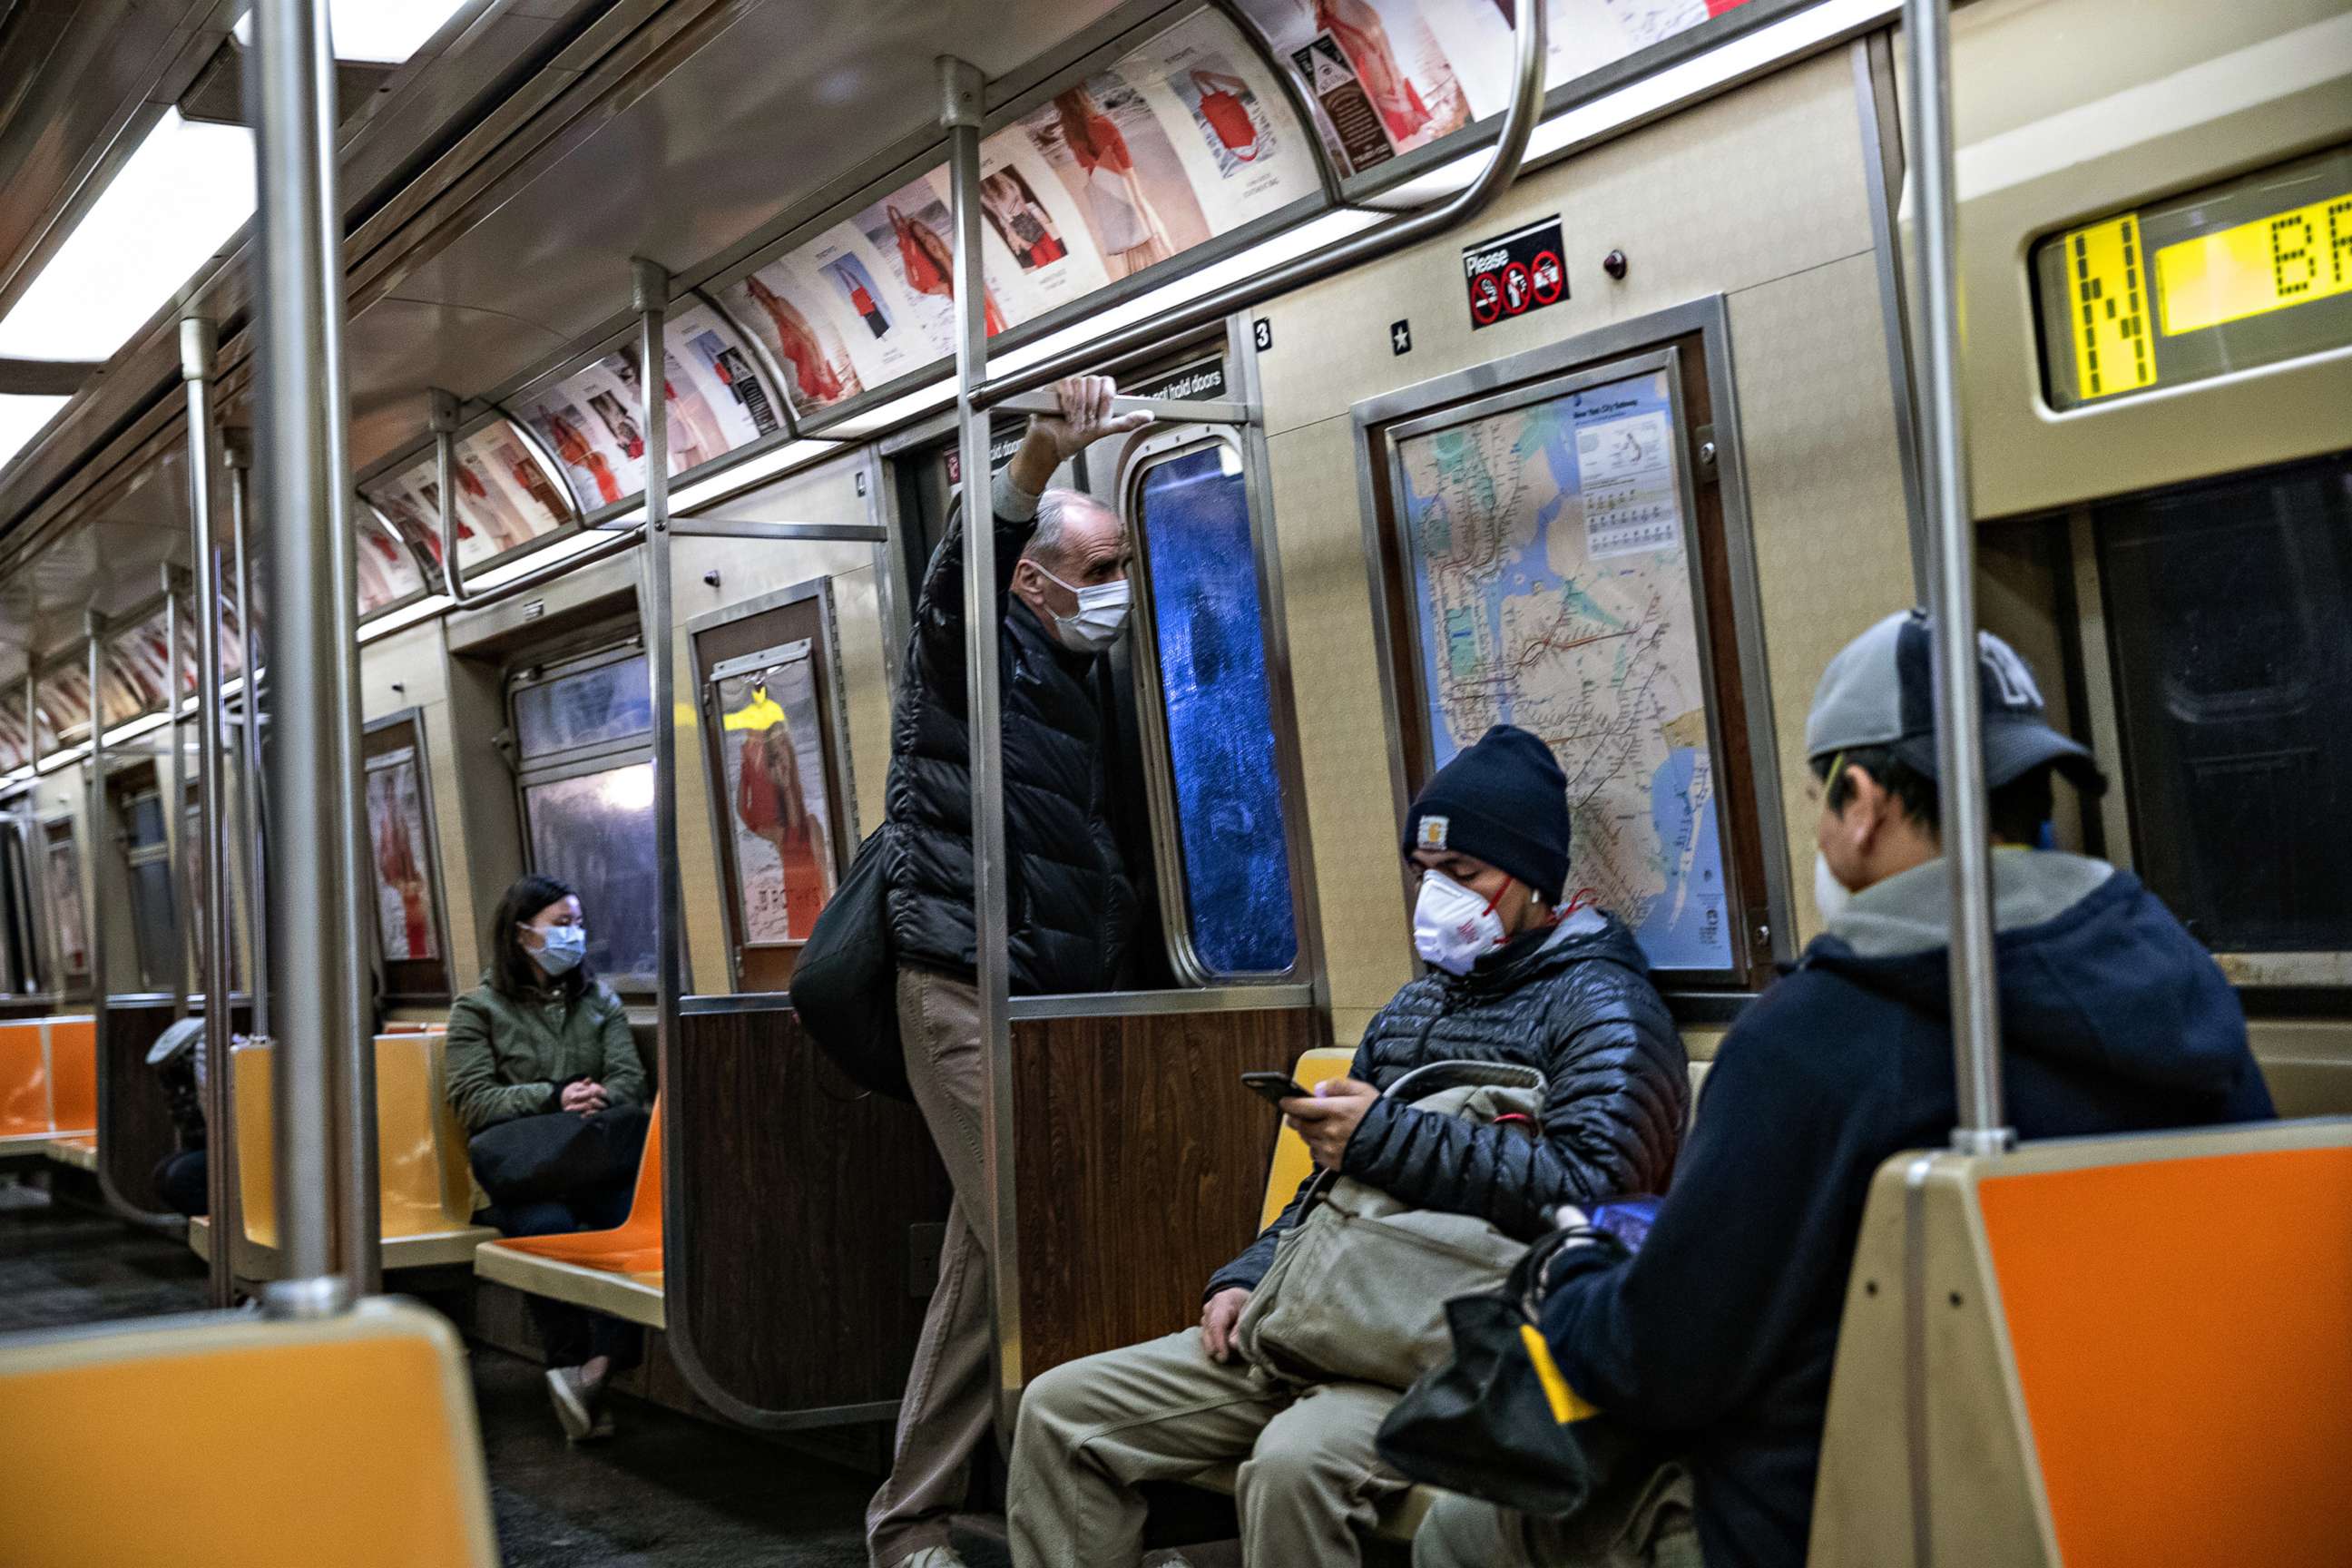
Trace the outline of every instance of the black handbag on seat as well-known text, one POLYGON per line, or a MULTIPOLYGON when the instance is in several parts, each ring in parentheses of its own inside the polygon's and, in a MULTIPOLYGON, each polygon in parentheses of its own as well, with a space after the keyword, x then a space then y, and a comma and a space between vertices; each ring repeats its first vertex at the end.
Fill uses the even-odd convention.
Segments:
POLYGON ((1559 1519, 1584 1509, 1596 1493, 1655 1468, 1658 1446, 1654 1438, 1630 1431, 1577 1396, 1562 1377, 1540 1332, 1538 1291, 1547 1264, 1570 1242, 1586 1241, 1623 1253, 1623 1245, 1608 1233, 1583 1228, 1553 1233, 1530 1247, 1500 1292, 1454 1297, 1444 1305, 1454 1347, 1451 1359, 1422 1376, 1391 1411, 1375 1437, 1380 1456, 1411 1479, 1484 1500, 1537 1517, 1559 1519))
POLYGON ((468 1159, 477 1180, 495 1205, 505 1206, 565 1197, 635 1180, 650 1125, 650 1112, 643 1106, 621 1106, 587 1115, 561 1111, 520 1117, 489 1128, 468 1140, 468 1159))
POLYGON ((858 849, 849 871, 821 910, 795 965, 789 985, 790 1002, 820 1050, 860 1089, 909 1102, 914 1099, 906 1073, 897 1008, 897 968, 891 942, 885 826, 870 835, 858 849))

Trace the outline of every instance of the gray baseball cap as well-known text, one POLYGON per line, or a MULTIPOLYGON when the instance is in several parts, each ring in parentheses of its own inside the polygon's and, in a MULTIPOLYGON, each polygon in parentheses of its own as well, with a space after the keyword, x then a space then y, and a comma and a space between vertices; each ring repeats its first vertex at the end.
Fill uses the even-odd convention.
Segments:
MULTIPOLYGON (((1938 773, 1936 747, 1932 619, 1926 610, 1916 608, 1888 616, 1846 646, 1829 664, 1816 690, 1806 725, 1806 753, 1811 762, 1864 747, 1886 747, 1911 768, 1933 779, 1938 773)), ((1987 786, 1996 789, 2044 764, 2052 765, 2089 794, 2103 794, 2107 784, 2088 749, 2048 724, 2042 696, 2030 667, 2008 644, 1987 631, 1979 630, 1979 670, 1983 723, 1983 753, 1987 786)))

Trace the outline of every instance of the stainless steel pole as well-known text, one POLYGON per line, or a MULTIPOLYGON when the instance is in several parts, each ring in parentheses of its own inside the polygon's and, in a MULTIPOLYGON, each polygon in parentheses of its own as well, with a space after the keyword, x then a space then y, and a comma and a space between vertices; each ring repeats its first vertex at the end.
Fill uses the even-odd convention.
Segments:
POLYGON ((454 494, 455 435, 458 423, 458 403, 455 395, 440 388, 428 388, 428 420, 434 436, 437 495, 436 519, 445 592, 458 606, 467 604, 458 552, 459 541, 454 494))
MULTIPOLYGON (((182 651, 182 572, 167 562, 159 571, 164 601, 167 653, 163 756, 159 791, 168 881, 184 902, 192 900, 195 890, 182 885, 189 863, 183 854, 185 837, 184 759, 181 725, 181 708, 187 679, 182 651)), ((174 928, 168 960, 174 1021, 186 1017, 190 1008, 186 932, 174 928)), ((92 693, 92 734, 104 728, 104 686, 94 679, 92 693)))
POLYGON ((1921 412, 1926 429, 1926 474, 1936 567, 1930 587, 1934 621, 1941 841, 1951 878, 1950 993, 1959 1119, 1953 1143, 1965 1153, 1996 1152, 2015 1143, 2014 1132, 2005 1125, 2000 1069, 1998 998, 1993 934, 1989 812, 1982 763, 1978 633, 1974 603, 1975 550, 1958 372, 1960 355, 1949 91, 1948 0, 1905 0, 1905 27, 1911 66, 1912 165, 1918 174, 1923 313, 1921 412))
MULTIPOLYGON (((274 738, 270 773, 284 895, 271 901, 271 947, 299 983, 287 987, 277 1010, 275 1100, 284 1278, 267 1288, 266 1305, 278 1316, 322 1316, 346 1307, 373 1257, 373 1191, 363 1236, 352 1232, 351 1202, 337 1205, 339 1143, 348 1156, 359 1133, 343 1085, 361 1012, 352 799, 347 791, 356 739, 349 691, 355 603, 341 428, 346 405, 341 359, 341 219, 333 163, 331 58, 324 0, 256 0, 259 263, 259 468, 274 537, 269 563, 274 738)), ((347 1163, 341 1186, 357 1185, 347 1163)))
POLYGON ((181 321, 182 369, 187 401, 192 534, 197 623, 199 833, 204 895, 199 909, 204 962, 205 1093, 208 1213, 214 1231, 208 1272, 213 1305, 223 1309, 233 1302, 232 1239, 242 1228, 235 1223, 229 1160, 220 1137, 230 1125, 231 966, 228 870, 223 791, 226 776, 222 746, 221 555, 215 525, 215 441, 212 414, 212 378, 218 335, 214 321, 192 317, 181 321))
POLYGON ((952 255, 958 329, 955 338, 967 654, 967 698, 976 963, 981 1043, 987 1069, 982 1098, 983 1141, 991 1203, 982 1226, 988 1237, 998 1359, 1000 1431, 1012 1432, 1023 1385, 1013 1068, 1009 1027, 1009 933, 1003 802, 1001 623, 987 412, 976 401, 988 371, 982 271, 980 142, 984 79, 977 68, 954 58, 940 58, 941 121, 949 134, 953 228, 952 255))
POLYGON ((260 664, 254 590, 255 577, 249 540, 248 480, 251 463, 249 435, 226 442, 231 479, 230 494, 241 651, 242 683, 239 746, 241 769, 237 826, 246 851, 247 976, 251 1012, 250 1035, 257 1039, 270 1038, 270 969, 268 964, 262 776, 260 664))

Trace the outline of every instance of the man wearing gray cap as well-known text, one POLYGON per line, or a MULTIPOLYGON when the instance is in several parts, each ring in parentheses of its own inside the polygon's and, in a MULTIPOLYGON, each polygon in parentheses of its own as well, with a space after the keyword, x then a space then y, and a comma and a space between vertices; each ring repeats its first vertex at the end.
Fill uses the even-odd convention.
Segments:
MULTIPOLYGON (((1642 1511, 1645 1539, 1616 1542, 1617 1556, 1717 1568, 1803 1568, 1843 1299, 1873 1172, 1901 1150, 1944 1145, 1958 1117, 1948 995, 1949 879, 1940 845, 1928 616, 1916 610, 1883 620, 1835 657, 1818 688, 1807 726, 1807 752, 1821 789, 1816 883, 1825 927, 1790 973, 1746 1011, 1720 1047, 1680 1169, 1645 1243, 1632 1258, 1589 1245, 1562 1254, 1551 1269, 1541 1324, 1561 1371, 1576 1392, 1619 1420, 1673 1440, 1695 1482, 1696 1540, 1672 1508, 1642 1511)), ((2273 1113, 2235 994, 2210 957, 2133 875, 2081 856, 2033 849, 2050 816, 2053 773, 2095 793, 2105 784, 2086 749, 2049 726, 2032 672, 2010 647, 1986 633, 1979 639, 2005 1103, 2020 1135, 2037 1139, 2270 1119, 2273 1113)), ((1592 1562, 1589 1521, 1537 1521, 1454 1497, 1434 1508, 1414 1545, 1419 1568, 1559 1568, 1592 1562)))

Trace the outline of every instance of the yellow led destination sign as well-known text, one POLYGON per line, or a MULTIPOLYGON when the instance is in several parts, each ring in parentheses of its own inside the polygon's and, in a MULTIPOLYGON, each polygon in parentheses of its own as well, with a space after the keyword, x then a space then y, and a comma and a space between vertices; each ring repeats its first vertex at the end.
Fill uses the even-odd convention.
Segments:
POLYGON ((2047 397, 2056 410, 2161 390, 2352 346, 2352 147, 2339 147, 2158 201, 2053 235, 2033 246, 2029 263, 2035 279, 2047 397))
POLYGON ((2352 290, 2352 191, 2303 206, 2168 246, 2156 254, 2156 273, 2164 331, 2174 335, 2307 303, 2352 290))

